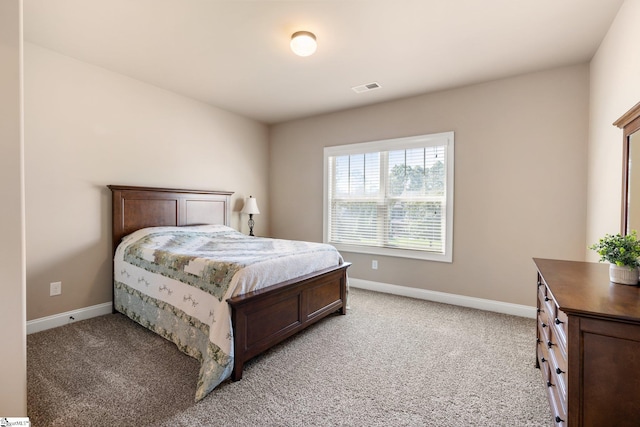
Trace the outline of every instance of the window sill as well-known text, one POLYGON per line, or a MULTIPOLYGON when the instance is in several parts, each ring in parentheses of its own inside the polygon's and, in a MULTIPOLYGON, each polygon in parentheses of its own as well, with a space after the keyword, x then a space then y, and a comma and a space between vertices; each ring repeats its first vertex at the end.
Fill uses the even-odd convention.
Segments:
POLYGON ((438 254, 427 252, 402 249, 384 248, 361 246, 341 244, 333 243, 329 243, 341 252, 357 253, 379 255, 384 256, 406 258, 417 259, 429 261, 452 263, 451 251, 447 254, 438 254))

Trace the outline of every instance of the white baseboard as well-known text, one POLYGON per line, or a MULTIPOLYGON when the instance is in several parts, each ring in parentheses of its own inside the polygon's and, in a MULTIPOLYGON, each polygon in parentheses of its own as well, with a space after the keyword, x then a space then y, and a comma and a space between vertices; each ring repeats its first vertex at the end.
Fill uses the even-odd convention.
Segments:
MULTIPOLYGON (((529 318, 536 318, 536 307, 515 304, 459 295, 421 289, 364 280, 350 277, 348 284, 352 287, 420 299, 466 307, 495 312, 529 318)), ((34 333, 68 324, 77 321, 112 313, 112 303, 110 302, 32 320, 27 322, 27 334, 34 333)))
POLYGON ((522 305, 478 298, 446 293, 402 286, 364 280, 350 277, 349 282, 350 287, 358 288, 397 295, 443 303, 472 308, 529 318, 536 318, 537 311, 536 307, 522 305))
POLYGON ((38 332, 72 323, 77 321, 112 313, 112 303, 110 302, 79 309, 41 318, 32 320, 27 322, 27 334, 38 332))

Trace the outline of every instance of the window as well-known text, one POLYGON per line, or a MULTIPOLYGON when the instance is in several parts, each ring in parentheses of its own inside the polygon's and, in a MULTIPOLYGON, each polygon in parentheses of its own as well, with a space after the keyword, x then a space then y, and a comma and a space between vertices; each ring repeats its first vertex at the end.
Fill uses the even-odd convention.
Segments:
POLYGON ((324 148, 325 173, 324 222, 324 240, 343 251, 425 259, 448 262, 452 261, 454 133, 435 134, 331 147, 324 148))

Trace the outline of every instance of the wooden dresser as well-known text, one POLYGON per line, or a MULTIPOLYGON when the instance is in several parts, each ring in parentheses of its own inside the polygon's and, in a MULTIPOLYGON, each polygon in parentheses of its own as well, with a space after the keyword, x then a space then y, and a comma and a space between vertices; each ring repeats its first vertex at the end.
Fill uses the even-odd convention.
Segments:
POLYGON ((608 264, 540 259, 534 258, 538 271, 537 294, 537 348, 536 367, 540 368, 545 383, 553 417, 557 426, 640 426, 640 287, 609 283, 608 264))

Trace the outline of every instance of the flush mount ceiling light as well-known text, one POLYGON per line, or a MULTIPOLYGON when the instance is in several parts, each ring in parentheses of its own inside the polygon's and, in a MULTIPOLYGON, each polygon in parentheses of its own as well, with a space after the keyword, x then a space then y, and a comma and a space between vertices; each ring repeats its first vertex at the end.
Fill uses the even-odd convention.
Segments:
POLYGON ((298 31, 292 34, 290 45, 292 50, 296 55, 304 57, 312 55, 316 51, 317 47, 316 37, 313 33, 306 31, 298 31))

